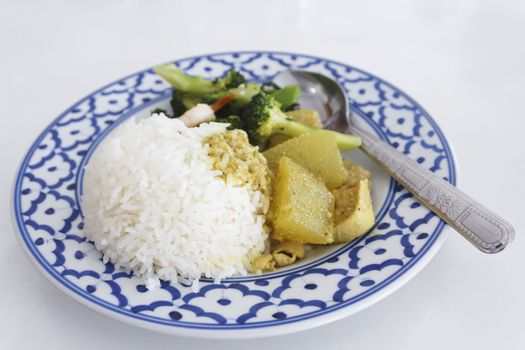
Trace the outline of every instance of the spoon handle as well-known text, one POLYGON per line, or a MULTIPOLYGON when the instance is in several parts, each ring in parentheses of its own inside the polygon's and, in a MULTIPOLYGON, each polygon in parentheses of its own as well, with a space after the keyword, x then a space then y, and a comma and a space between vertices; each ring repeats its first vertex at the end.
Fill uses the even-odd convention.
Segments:
POLYGON ((362 150, 384 167, 387 171, 393 177, 443 220, 465 237, 469 241, 480 250, 486 253, 496 253, 504 249, 514 238, 514 229, 511 224, 452 185, 421 166, 416 162, 378 138, 352 125, 351 131, 362 138, 362 150))

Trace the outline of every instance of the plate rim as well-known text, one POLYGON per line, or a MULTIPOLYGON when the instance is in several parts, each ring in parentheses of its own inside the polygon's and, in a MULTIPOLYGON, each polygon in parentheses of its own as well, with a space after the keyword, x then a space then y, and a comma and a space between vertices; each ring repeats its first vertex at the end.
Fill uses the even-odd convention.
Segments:
MULTIPOLYGON (((336 321, 356 313, 387 297, 403 286, 423 269, 439 250, 448 236, 451 227, 441 222, 437 224, 442 226, 436 230, 437 237, 420 257, 416 257, 411 267, 381 288, 367 295, 356 304, 345 305, 326 313, 288 323, 268 326, 239 329, 235 328, 229 329, 193 328, 180 325, 170 325, 134 318, 94 302, 66 286, 53 275, 49 273, 34 254, 23 237, 16 214, 16 189, 21 171, 23 166, 34 147, 46 134, 51 126, 59 120, 74 106, 93 95, 116 83, 151 69, 151 66, 117 79, 91 92, 70 106, 51 121, 46 126, 31 143, 15 173, 10 195, 11 219, 17 239, 21 245, 22 249, 39 271, 59 289, 67 295, 86 307, 109 317, 135 326, 165 333, 194 337, 218 339, 249 338, 265 337, 291 333, 309 329, 336 321)), ((441 128, 432 117, 422 106, 403 90, 386 80, 358 67, 351 65, 351 67, 383 82, 404 94, 406 98, 427 116, 431 124, 441 135, 442 142, 449 152, 451 160, 452 183, 457 186, 459 173, 455 149, 441 128)), ((168 62, 180 61, 219 55, 244 54, 273 54, 294 55, 331 62, 345 66, 349 64, 323 57, 295 52, 263 50, 233 50, 228 51, 204 53, 176 59, 168 62)))

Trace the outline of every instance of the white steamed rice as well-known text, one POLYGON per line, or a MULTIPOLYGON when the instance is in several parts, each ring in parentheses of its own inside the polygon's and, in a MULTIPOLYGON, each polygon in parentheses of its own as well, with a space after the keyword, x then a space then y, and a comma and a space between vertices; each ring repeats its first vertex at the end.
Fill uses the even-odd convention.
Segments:
POLYGON ((147 119, 127 121, 102 142, 87 164, 84 180, 82 207, 85 223, 85 233, 102 253, 104 262, 109 261, 143 279, 149 288, 159 286, 159 279, 190 282, 197 280, 202 275, 218 280, 234 275, 247 275, 251 259, 264 251, 267 234, 265 230, 261 194, 246 187, 241 188, 226 184, 219 178, 220 172, 212 170, 207 154, 207 145, 202 144, 203 139, 212 134, 225 131, 225 125, 218 123, 203 124, 195 128, 187 128, 181 121, 155 115, 147 119))

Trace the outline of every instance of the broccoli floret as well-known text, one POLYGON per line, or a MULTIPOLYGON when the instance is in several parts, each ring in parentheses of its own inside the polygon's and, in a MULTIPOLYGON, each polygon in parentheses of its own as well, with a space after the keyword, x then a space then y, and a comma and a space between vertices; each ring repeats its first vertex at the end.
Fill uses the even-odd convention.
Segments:
MULTIPOLYGON (((291 118, 287 116, 281 111, 279 103, 272 97, 262 92, 253 97, 243 110, 242 120, 244 124, 244 129, 249 135, 251 142, 261 146, 265 145, 269 137, 277 133, 293 137, 306 133, 312 132, 316 130, 305 125, 295 121, 291 118)), ((341 150, 349 150, 360 146, 361 142, 360 138, 353 135, 337 133, 337 141, 338 145, 341 150)))
POLYGON ((241 73, 233 69, 230 69, 226 75, 222 78, 215 80, 214 83, 217 87, 219 87, 223 89, 228 89, 237 88, 239 85, 247 83, 245 78, 241 73))
POLYGON ((165 64, 154 68, 155 72, 171 84, 174 88, 172 96, 171 105, 173 109, 174 116, 179 116, 194 106, 199 103, 211 104, 229 95, 233 95, 233 99, 217 113, 217 117, 221 118, 225 118, 231 115, 242 115, 244 107, 248 104, 253 97, 262 91, 269 95, 273 96, 285 111, 296 103, 300 95, 300 91, 299 86, 295 85, 286 86, 282 88, 271 82, 265 83, 261 85, 257 83, 248 83, 245 78, 240 72, 230 69, 224 77, 213 81, 207 80, 203 78, 190 76, 182 72, 173 64, 165 64))
POLYGON ((212 81, 199 77, 191 76, 181 71, 173 64, 166 64, 155 67, 154 71, 172 85, 176 90, 187 93, 202 96, 231 89, 237 88, 241 85, 246 83, 246 79, 240 72, 230 69, 224 77, 212 81))
POLYGON ((226 90, 222 90, 212 93, 203 96, 203 103, 207 103, 210 104, 225 97, 229 95, 233 95, 232 101, 222 109, 218 112, 217 117, 226 117, 230 115, 242 115, 242 110, 254 96, 260 92, 260 88, 259 84, 255 83, 246 83, 240 85, 237 87, 226 90))
MULTIPOLYGON (((242 110, 251 99, 255 95, 260 92, 260 86, 256 83, 246 83, 234 88, 223 90, 219 90, 203 95, 192 95, 193 100, 190 98, 185 100, 190 103, 183 103, 182 107, 190 108, 197 103, 202 103, 211 104, 230 95, 234 95, 229 103, 216 112, 216 116, 219 118, 225 118, 231 115, 242 115, 242 110)), ((174 91, 172 99, 172 105, 179 100, 177 91, 174 91)))
POLYGON ((256 83, 245 83, 247 84, 242 84, 235 88, 228 89, 224 90, 219 90, 203 95, 202 96, 203 101, 211 101, 213 102, 222 98, 229 95, 234 95, 232 102, 240 107, 241 106, 245 106, 251 99, 254 96, 260 92, 260 86, 256 83))
POLYGON ((256 95, 261 92, 260 85, 256 83, 247 83, 241 85, 235 88, 228 90, 228 93, 234 95, 232 102, 239 107, 243 107, 256 95))
POLYGON ((179 116, 198 103, 202 103, 211 104, 216 101, 229 95, 235 96, 230 103, 217 115, 220 117, 226 117, 233 114, 240 114, 243 107, 249 102, 252 97, 260 91, 260 86, 255 83, 246 83, 245 77, 239 72, 232 69, 222 78, 212 81, 197 77, 193 77, 186 74, 181 71, 173 64, 166 64, 154 68, 155 72, 171 84, 174 88, 171 103, 173 109, 174 115, 179 116))

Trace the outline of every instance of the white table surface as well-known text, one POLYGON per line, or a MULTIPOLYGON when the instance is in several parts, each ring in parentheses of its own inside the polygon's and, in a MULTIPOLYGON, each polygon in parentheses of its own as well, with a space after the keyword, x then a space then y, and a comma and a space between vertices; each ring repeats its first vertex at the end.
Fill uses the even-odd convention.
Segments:
POLYGON ((211 346, 215 349, 409 349, 419 347, 426 349, 525 349, 525 243, 522 235, 525 191, 525 116, 522 108, 525 98, 525 3, 517 1, 358 1, 172 1, 0 1, 0 128, 1 132, 0 213, 2 241, 0 247, 0 349, 196 349, 211 346), (479 253, 457 234, 451 234, 441 250, 422 272, 395 294, 352 317, 306 332, 266 339, 216 342, 163 335, 129 326, 107 318, 81 306, 51 285, 29 262, 16 240, 10 220, 10 191, 15 170, 25 151, 43 128, 65 108, 105 83, 160 62, 201 53, 244 49, 279 50, 320 55, 361 67, 396 84, 420 102, 437 121, 455 147, 460 169, 460 187, 515 224, 517 237, 510 249, 493 257, 479 253))

